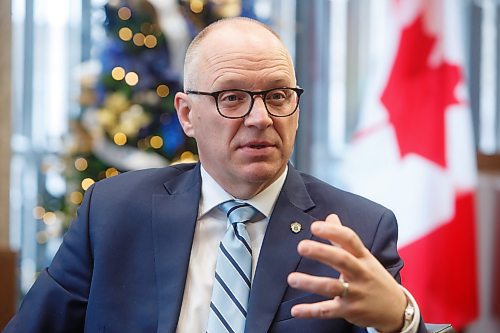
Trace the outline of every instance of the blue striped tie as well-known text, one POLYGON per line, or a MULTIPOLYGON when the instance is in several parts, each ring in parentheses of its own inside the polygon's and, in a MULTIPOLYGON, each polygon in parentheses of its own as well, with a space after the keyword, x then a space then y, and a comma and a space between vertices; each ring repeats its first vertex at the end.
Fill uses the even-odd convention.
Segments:
POLYGON ((247 309, 252 277, 252 253, 249 236, 245 226, 245 222, 251 222, 263 218, 262 214, 252 206, 248 204, 232 200, 220 204, 219 208, 225 212, 231 225, 227 230, 219 246, 212 297, 210 305, 210 311, 207 328, 207 333, 218 333, 225 332, 244 333, 247 309))

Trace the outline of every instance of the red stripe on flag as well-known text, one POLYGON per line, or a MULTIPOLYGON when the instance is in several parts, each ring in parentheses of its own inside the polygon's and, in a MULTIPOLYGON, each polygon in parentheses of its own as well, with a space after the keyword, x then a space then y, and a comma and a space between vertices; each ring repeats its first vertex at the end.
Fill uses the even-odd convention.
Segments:
POLYGON ((478 290, 475 218, 475 195, 471 193, 456 198, 455 205, 455 216, 451 221, 424 237, 400 249, 400 254, 405 262, 405 266, 402 272, 403 285, 409 290, 416 299, 426 322, 443 323, 450 323, 459 330, 478 316, 478 290))

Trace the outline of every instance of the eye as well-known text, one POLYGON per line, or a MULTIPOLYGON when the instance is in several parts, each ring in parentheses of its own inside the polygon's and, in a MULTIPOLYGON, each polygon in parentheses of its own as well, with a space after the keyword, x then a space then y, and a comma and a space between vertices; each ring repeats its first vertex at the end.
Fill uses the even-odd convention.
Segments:
POLYGON ((223 100, 230 101, 236 101, 238 100, 238 96, 234 95, 225 95, 225 98, 224 96, 223 100))
POLYGON ((228 91, 221 93, 219 96, 219 102, 226 103, 231 103, 243 101, 247 99, 246 93, 238 91, 228 91))
POLYGON ((285 101, 288 98, 289 94, 286 90, 281 89, 277 89, 271 91, 267 94, 266 99, 268 102, 277 103, 285 101))

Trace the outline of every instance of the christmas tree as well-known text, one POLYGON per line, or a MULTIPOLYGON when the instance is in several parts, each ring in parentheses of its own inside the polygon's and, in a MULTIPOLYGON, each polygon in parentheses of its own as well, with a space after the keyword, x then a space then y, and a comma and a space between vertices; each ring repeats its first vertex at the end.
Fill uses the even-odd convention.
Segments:
POLYGON ((40 205, 34 209, 34 216, 45 222, 38 235, 38 243, 43 244, 52 239, 60 239, 74 217, 85 192, 94 182, 132 170, 153 167, 161 167, 180 162, 192 162, 197 160, 195 141, 184 135, 176 115, 173 102, 174 94, 182 89, 182 68, 174 64, 175 59, 183 59, 185 48, 174 45, 178 36, 167 38, 164 32, 173 20, 172 11, 176 9, 187 28, 186 47, 191 39, 207 25, 221 18, 240 15, 254 18, 252 1, 154 0, 110 0, 104 7, 106 18, 104 24, 106 39, 102 45, 97 59, 82 65, 80 72, 81 93, 79 101, 83 111, 71 124, 71 134, 67 140, 67 150, 59 160, 66 182, 66 195, 57 198, 47 191, 41 191, 40 205))
POLYGON ((107 39, 99 56, 99 73, 96 81, 91 73, 88 78, 82 77, 82 93, 80 99, 83 111, 80 117, 72 123, 73 135, 69 149, 67 173, 69 188, 65 211, 68 215, 67 222, 73 217, 76 207, 82 200, 84 191, 95 182, 126 171, 150 167, 162 167, 176 162, 196 161, 195 143, 183 134, 174 109, 173 100, 174 94, 182 89, 180 73, 173 71, 170 62, 171 51, 157 21, 154 7, 146 1, 113 1, 105 6, 106 20, 104 25, 107 39))

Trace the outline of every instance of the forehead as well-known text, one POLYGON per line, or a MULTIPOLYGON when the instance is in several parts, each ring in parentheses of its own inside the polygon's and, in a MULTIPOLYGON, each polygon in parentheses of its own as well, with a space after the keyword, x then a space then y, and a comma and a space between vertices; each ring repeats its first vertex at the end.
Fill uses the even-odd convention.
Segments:
POLYGON ((200 80, 211 88, 218 87, 222 89, 230 87, 241 88, 263 83, 272 86, 295 85, 295 78, 293 66, 288 52, 282 43, 274 34, 262 27, 254 24, 242 24, 240 25, 226 25, 218 28, 206 36, 200 48, 199 65, 200 80))

